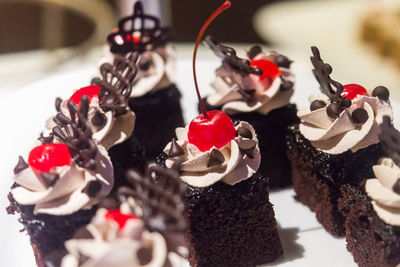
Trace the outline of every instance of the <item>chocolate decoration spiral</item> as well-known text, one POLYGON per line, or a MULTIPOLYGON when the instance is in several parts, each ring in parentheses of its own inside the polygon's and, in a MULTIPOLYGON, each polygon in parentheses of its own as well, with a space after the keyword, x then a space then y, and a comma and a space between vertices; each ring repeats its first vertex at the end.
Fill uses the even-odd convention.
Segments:
POLYGON ((252 74, 260 76, 262 75, 262 70, 255 67, 251 67, 249 60, 240 58, 236 55, 236 51, 232 48, 221 44, 216 41, 212 36, 208 36, 204 38, 204 42, 214 53, 218 57, 228 64, 234 69, 245 74, 252 74))
POLYGON ((379 135, 379 138, 381 142, 383 150, 386 156, 390 157, 396 164, 400 166, 400 132, 395 129, 390 118, 391 117, 385 116, 381 125, 381 131, 379 135))
POLYGON ((143 13, 143 4, 139 1, 135 3, 134 8, 133 15, 121 19, 118 24, 118 31, 110 34, 107 38, 110 45, 110 51, 115 54, 125 54, 131 52, 136 52, 141 53, 147 50, 151 50, 164 45, 170 40, 170 32, 168 28, 161 28, 160 21, 157 17, 146 14, 143 13), (137 34, 138 38, 132 35, 137 34), (148 25, 152 25, 152 27, 148 27, 148 25))
POLYGON ((99 104, 104 112, 112 111, 114 116, 118 116, 125 113, 128 106, 128 99, 131 94, 133 82, 137 73, 137 69, 138 53, 130 53, 124 56, 117 56, 114 60, 113 64, 105 63, 100 67, 101 78, 97 77, 92 80, 92 85, 97 85, 101 87, 99 94, 99 104))
POLYGON ((97 152, 97 147, 92 137, 92 133, 91 126, 88 120, 89 98, 85 95, 81 97, 80 109, 73 101, 69 101, 67 105, 70 115, 69 117, 61 112, 56 113, 58 114, 52 120, 57 124, 52 130, 53 135, 59 138, 62 142, 66 144, 73 159, 78 166, 91 170, 95 170, 97 166, 97 163, 95 159, 97 152))

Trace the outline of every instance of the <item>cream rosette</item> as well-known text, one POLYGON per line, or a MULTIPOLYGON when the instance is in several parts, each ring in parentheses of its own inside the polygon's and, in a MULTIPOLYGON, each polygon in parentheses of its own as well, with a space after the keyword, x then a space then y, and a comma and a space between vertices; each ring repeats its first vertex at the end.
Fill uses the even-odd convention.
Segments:
POLYGON ((14 179, 15 183, 19 185, 11 190, 12 197, 21 205, 34 205, 34 214, 47 214, 60 216, 71 214, 82 209, 89 209, 110 193, 114 182, 113 168, 110 160, 104 148, 98 147, 99 150, 94 160, 98 163, 96 170, 93 171, 85 169, 79 166, 72 160, 69 165, 53 168, 50 172, 54 179, 50 183, 43 178, 39 173, 30 166, 15 174, 14 179), (89 189, 91 183, 97 183, 92 185, 95 189, 93 192, 89 189))
MULTIPOLYGON (((266 115, 271 111, 289 104, 290 99, 294 92, 294 86, 285 90, 282 89, 282 83, 283 81, 281 77, 276 77, 271 84, 261 81, 259 76, 253 74, 243 75, 236 71, 225 62, 223 62, 221 66, 216 71, 216 75, 215 79, 211 84, 215 92, 207 97, 207 102, 213 106, 222 106, 222 111, 228 114, 232 114, 244 112, 251 112, 255 111, 261 114, 266 115), (246 102, 243 97, 243 93, 247 90, 255 90, 254 95, 254 101, 246 102), (242 94, 239 90, 243 90, 242 94)), ((287 68, 280 67, 281 75, 285 80, 295 83, 295 78, 293 73, 287 68)), ((261 53, 254 58, 254 60, 261 59, 273 60, 276 55, 273 51, 268 53, 261 53)))
POLYGON ((323 152, 331 154, 340 154, 350 150, 353 152, 379 142, 378 135, 380 131, 380 126, 385 116, 393 117, 392 110, 390 103, 384 101, 376 97, 361 95, 352 100, 352 105, 348 108, 342 111, 338 118, 334 119, 327 116, 327 107, 330 103, 329 99, 326 95, 320 94, 310 96, 310 103, 316 100, 323 100, 327 106, 311 111, 309 107, 300 109, 297 114, 301 121, 299 128, 302 135, 311 142, 314 147, 323 152), (353 123, 351 116, 352 112, 357 108, 362 108, 368 113, 368 118, 366 122, 362 124, 353 123))
MULTIPOLYGON (((158 90, 169 86, 175 82, 176 56, 174 51, 171 45, 167 45, 162 47, 158 47, 154 50, 146 51, 140 54, 138 65, 138 70, 137 75, 133 83, 131 97, 140 97, 150 92, 154 92, 158 90)), ((99 65, 100 66, 104 63, 112 63, 115 55, 110 52, 108 47, 106 47, 105 56, 100 60, 99 65)))
POLYGON ((107 211, 104 209, 99 209, 96 214, 91 223, 85 227, 86 234, 80 236, 78 235, 73 239, 66 241, 65 245, 69 253, 63 258, 61 267, 97 267, 114 266, 123 267, 144 266, 148 267, 177 266, 173 264, 171 266, 170 256, 167 248, 167 244, 164 238, 160 233, 147 231, 144 227, 143 222, 139 219, 128 219, 121 230, 118 224, 114 221, 105 217, 107 211))
MULTIPOLYGON (((134 130, 135 126, 136 116, 134 112, 129 109, 126 110, 126 113, 116 116, 114 116, 112 111, 104 112, 99 104, 99 100, 97 97, 93 97, 89 105, 88 117, 93 133, 92 138, 100 145, 106 148, 107 150, 112 147, 127 140, 134 130)), ((53 120, 54 116, 46 120, 44 135, 47 136, 56 124, 53 120)), ((61 112, 65 115, 70 117, 67 105, 69 100, 63 100, 60 106, 61 112)))
MULTIPOLYGON (((208 151, 202 152, 195 146, 188 142, 188 127, 176 129, 177 139, 177 144, 182 147, 184 154, 176 157, 171 157, 166 160, 166 167, 171 168, 178 163, 182 172, 180 178, 188 184, 194 187, 208 187, 219 181, 223 182, 230 185, 233 185, 249 178, 258 170, 260 163, 261 157, 258 145, 258 140, 254 129, 249 123, 241 121, 236 127, 236 131, 242 128, 248 130, 251 134, 251 138, 244 137, 238 134, 237 137, 224 146, 218 149, 215 146, 208 151), (217 155, 217 160, 214 159, 217 155)), ((170 151, 172 142, 165 147, 164 152, 168 155, 170 151)))
POLYGON ((388 224, 396 226, 400 226, 400 192, 395 193, 394 186, 399 183, 400 175, 400 168, 394 163, 392 159, 388 158, 383 158, 378 165, 373 166, 373 170, 376 178, 366 180, 365 189, 367 194, 372 200, 372 204, 375 211, 379 217, 381 219, 388 224))

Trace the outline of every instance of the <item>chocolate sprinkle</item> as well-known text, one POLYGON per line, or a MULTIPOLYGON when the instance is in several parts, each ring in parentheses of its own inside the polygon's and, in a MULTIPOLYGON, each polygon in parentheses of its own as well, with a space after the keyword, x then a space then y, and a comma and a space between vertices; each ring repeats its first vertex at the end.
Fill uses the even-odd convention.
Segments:
POLYGON ((326 107, 326 103, 324 101, 320 100, 315 100, 311 103, 310 108, 311 112, 312 111, 326 107))
POLYGON ((152 250, 146 247, 141 247, 137 252, 137 257, 139 261, 141 266, 143 266, 149 263, 151 263, 150 262, 152 258, 152 250))
POLYGON ((101 182, 96 180, 92 181, 90 181, 87 185, 82 191, 87 194, 90 198, 94 198, 95 197, 100 193, 102 186, 101 182))
POLYGON ((15 173, 13 174, 17 174, 25 169, 29 167, 29 166, 25 161, 22 156, 19 156, 19 158, 18 162, 13 171, 15 173))
POLYGON ((375 88, 372 93, 372 96, 377 97, 382 100, 385 101, 387 101, 388 100, 390 95, 389 91, 386 87, 382 86, 379 86, 375 88))
POLYGON ((342 105, 341 107, 340 103, 331 103, 327 108, 327 114, 330 118, 334 118, 334 119, 338 118, 342 111, 342 105))
POLYGON ((248 139, 252 139, 253 137, 253 136, 252 132, 248 129, 244 127, 240 127, 237 131, 237 135, 248 139))
POLYGON ((396 164, 396 165, 400 166, 400 132, 395 129, 391 121, 391 117, 385 116, 381 125, 381 131, 379 134, 379 139, 380 139, 383 150, 386 156, 390 157, 396 164))
POLYGON ((254 47, 253 45, 247 53, 247 56, 251 59, 255 58, 256 56, 262 52, 262 48, 258 45, 254 45, 254 47))
POLYGON ((358 108, 354 110, 351 115, 353 122, 359 124, 364 124, 368 119, 368 114, 366 110, 362 108, 358 108))
POLYGON ((240 72, 245 75, 252 74, 259 76, 263 75, 262 74, 262 70, 255 67, 251 67, 249 60, 237 57, 236 52, 233 48, 223 45, 219 43, 211 36, 207 36, 203 42, 213 51, 216 56, 220 58, 230 66, 234 69, 240 72))
POLYGON ((225 158, 223 154, 217 149, 213 149, 210 153, 210 157, 208 163, 207 162, 207 167, 212 167, 221 165, 225 160, 225 158))
POLYGON ((94 126, 98 126, 98 127, 103 125, 107 122, 107 118, 104 114, 99 111, 96 111, 96 112, 93 117, 92 116, 91 122, 94 126))
POLYGON ((177 142, 175 138, 173 138, 171 143, 171 147, 168 155, 170 156, 168 157, 177 157, 185 154, 185 153, 183 149, 177 142))
POLYGON ((58 97, 57 97, 55 101, 55 107, 57 112, 61 112, 61 107, 62 99, 58 97))
POLYGON ((397 180, 392 189, 393 189, 393 190, 396 194, 400 194, 400 179, 397 179, 397 180))
POLYGON ((55 173, 41 172, 40 175, 43 180, 47 186, 51 187, 52 186, 59 180, 59 175, 55 173))

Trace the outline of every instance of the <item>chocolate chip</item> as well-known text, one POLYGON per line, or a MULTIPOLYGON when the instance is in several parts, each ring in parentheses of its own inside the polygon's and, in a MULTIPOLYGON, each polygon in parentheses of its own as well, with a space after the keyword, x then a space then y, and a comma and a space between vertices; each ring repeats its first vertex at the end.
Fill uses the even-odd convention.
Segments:
POLYGON ((240 150, 244 151, 249 150, 253 150, 256 146, 257 142, 254 140, 241 140, 238 144, 238 145, 240 149, 240 150))
POLYGON ((251 59, 255 59, 253 58, 262 52, 262 48, 258 45, 255 45, 250 48, 251 49, 247 52, 247 56, 251 59))
POLYGON ((152 256, 152 250, 149 248, 145 247, 141 247, 136 253, 137 253, 137 257, 139 261, 141 266, 146 265, 151 262, 152 256))
POLYGON ((151 61, 148 59, 144 59, 140 60, 140 61, 138 65, 140 69, 140 70, 145 71, 146 71, 150 68, 151 64, 151 61))
POLYGON ((397 179, 397 180, 393 187, 393 191, 397 194, 400 194, 400 179, 397 179))
POLYGON ((341 107, 348 108, 350 107, 352 103, 350 99, 345 97, 344 97, 340 99, 340 104, 343 106, 341 107))
POLYGON ((210 154, 210 157, 208 162, 207 167, 211 167, 221 165, 225 160, 224 155, 217 149, 213 149, 210 154))
POLYGON ((311 103, 310 108, 311 112, 312 111, 323 108, 327 105, 326 104, 324 101, 320 100, 315 100, 311 103))
POLYGON ((173 138, 171 143, 171 147, 169 153, 168 152, 169 157, 177 157, 185 154, 185 153, 183 149, 177 142, 175 138, 173 138))
POLYGON ((386 101, 388 100, 390 95, 389 91, 386 87, 382 86, 379 86, 375 88, 372 93, 372 96, 377 97, 382 100, 386 101))
POLYGON ((107 121, 107 116, 106 118, 105 114, 101 113, 100 111, 96 111, 95 115, 92 117, 91 121, 94 126, 100 126, 106 123, 107 121))
POLYGON ((17 174, 23 170, 29 167, 29 166, 25 161, 22 156, 19 156, 19 158, 18 162, 13 171, 14 171, 14 174, 17 174))
POLYGON ((54 173, 42 172, 40 175, 46 185, 50 187, 55 185, 54 184, 59 180, 59 175, 54 173))
POLYGON ((331 118, 338 118, 342 111, 342 107, 341 107, 340 103, 331 103, 327 108, 327 115, 331 118))
POLYGON ((58 97, 57 97, 55 101, 55 107, 57 112, 61 112, 61 107, 62 99, 58 97))
POLYGON ((93 239, 93 235, 85 228, 87 227, 82 227, 78 229, 75 233, 73 237, 73 239, 93 239))
POLYGON ((362 124, 366 122, 368 119, 368 114, 366 110, 362 108, 358 108, 354 110, 351 115, 353 122, 356 123, 362 124))
POLYGON ((292 89, 294 85, 295 84, 291 81, 286 80, 282 79, 282 82, 280 88, 281 91, 286 91, 292 89))
POLYGON ((248 129, 244 127, 240 127, 237 131, 237 135, 245 138, 252 139, 253 137, 253 136, 252 132, 248 129))
POLYGON ((86 188, 83 189, 83 192, 87 194, 90 198, 96 197, 100 192, 102 187, 102 185, 100 181, 94 180, 96 181, 90 181, 86 187, 86 188))
POLYGON ((277 56, 275 60, 275 64, 279 67, 288 68, 290 68, 290 66, 293 61, 292 61, 287 57, 283 55, 278 55, 280 56, 277 56))

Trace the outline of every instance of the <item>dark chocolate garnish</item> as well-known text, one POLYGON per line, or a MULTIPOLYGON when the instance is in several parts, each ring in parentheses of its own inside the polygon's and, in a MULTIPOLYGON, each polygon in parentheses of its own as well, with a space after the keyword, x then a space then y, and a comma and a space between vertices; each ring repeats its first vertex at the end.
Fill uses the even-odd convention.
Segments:
POLYGON ((57 97, 55 101, 55 107, 57 112, 61 112, 61 107, 62 99, 58 97, 57 97))
POLYGON ((40 175, 43 180, 48 187, 53 186, 59 179, 59 175, 55 173, 41 172, 40 175))
POLYGON ((92 239, 94 238, 92 234, 85 228, 87 227, 82 227, 78 229, 75 233, 73 237, 73 239, 92 239))
POLYGON ((134 6, 133 15, 121 19, 118 24, 118 31, 112 33, 107 37, 110 47, 111 52, 115 54, 125 54, 131 52, 137 52, 141 53, 147 50, 148 51, 165 45, 170 40, 169 31, 167 28, 161 28, 160 21, 157 17, 143 13, 143 4, 139 1, 134 6))
POLYGON ((239 88, 238 91, 241 96, 242 96, 244 101, 249 104, 253 103, 255 99, 254 98, 256 90, 254 89, 245 89, 239 88))
POLYGON ((135 253, 137 253, 137 257, 139 261, 141 266, 147 265, 151 260, 153 256, 152 254, 152 250, 146 247, 142 247, 135 253))
POLYGON ((381 125, 381 131, 379 135, 379 138, 381 142, 382 148, 386 156, 390 157, 396 164, 396 165, 400 166, 400 132, 395 129, 391 121, 391 117, 385 116, 381 125))
POLYGON ((216 56, 220 58, 230 66, 234 69, 240 72, 245 75, 252 74, 260 76, 262 75, 262 70, 255 67, 251 67, 249 60, 237 57, 236 52, 233 48, 218 43, 212 36, 208 36, 204 38, 204 43, 213 51, 216 56))
POLYGON ((282 82, 280 88, 281 91, 285 91, 289 90, 293 88, 294 84, 293 82, 285 79, 281 76, 281 80, 282 82))
POLYGON ((358 108, 354 110, 351 115, 353 122, 359 124, 364 124, 368 119, 368 114, 366 110, 362 108, 358 108))
POLYGON ((151 64, 151 60, 143 58, 142 57, 139 61, 138 65, 140 70, 145 71, 146 71, 150 68, 151 64))
POLYGON ((396 183, 394 184, 392 190, 393 188, 393 190, 396 194, 400 194, 400 179, 397 179, 396 183))
POLYGON ((252 139, 253 137, 253 136, 252 132, 248 129, 244 127, 240 127, 237 131, 237 135, 245 138, 252 139))
POLYGON ((94 85, 97 85, 101 87, 99 94, 99 105, 105 112, 112 111, 114 116, 118 116, 125 113, 128 105, 128 99, 131 94, 133 82, 137 73, 137 69, 136 65, 138 58, 138 53, 130 53, 125 56, 116 56, 112 65, 108 63, 103 64, 100 68, 101 78, 96 77, 90 82, 94 85))
POLYGON ((372 93, 372 96, 377 97, 382 100, 386 101, 388 100, 390 95, 389 91, 386 87, 382 86, 379 86, 375 88, 372 93))
POLYGON ((97 167, 97 163, 95 159, 97 152, 97 148, 96 144, 92 138, 92 133, 91 126, 88 120, 89 99, 85 94, 81 99, 80 109, 73 101, 69 101, 67 105, 69 112, 70 118, 60 112, 55 116, 54 121, 57 125, 52 130, 53 134, 68 146, 71 156, 78 166, 88 169, 93 170, 97 167))
POLYGON ((91 120, 91 123, 95 126, 99 126, 104 125, 107 121, 107 117, 102 113, 98 111, 97 110, 91 120))
POLYGON ((243 151, 251 150, 255 148, 257 144, 258 143, 254 140, 243 140, 238 143, 238 145, 240 150, 243 151))
POLYGON ((334 119, 338 118, 342 111, 342 106, 338 103, 334 102, 336 103, 331 103, 327 108, 327 114, 330 118, 334 118, 334 119))
POLYGON ((340 101, 340 103, 343 109, 344 108, 349 108, 352 104, 351 100, 349 98, 343 97, 340 101))
POLYGON ((94 180, 95 181, 90 181, 87 185, 82 191, 87 194, 90 198, 93 198, 97 196, 100 192, 102 187, 102 183, 100 181, 94 180))
POLYGON ((247 56, 251 59, 252 59, 262 52, 262 48, 258 45, 254 45, 254 47, 253 45, 247 53, 247 56))
POLYGON ((240 124, 240 120, 234 120, 233 122, 234 126, 238 126, 240 124))
POLYGON ((213 149, 210 153, 210 157, 208 163, 207 162, 207 167, 219 166, 220 165, 225 161, 225 158, 223 154, 217 149, 213 149))
POLYGON ((17 174, 25 169, 29 167, 28 163, 26 163, 22 156, 19 156, 19 158, 18 162, 13 171, 15 175, 16 174, 17 174))
POLYGON ((311 103, 310 108, 311 112, 312 111, 326 107, 326 103, 324 101, 320 100, 315 100, 311 103))
POLYGON ((39 138, 37 140, 41 142, 43 144, 48 144, 53 142, 54 137, 52 133, 48 134, 50 135, 46 137, 42 135, 44 134, 42 133, 41 133, 39 138))
POLYGON ((173 138, 171 143, 171 147, 169 153, 168 152, 169 157, 177 157, 185 154, 185 153, 183 149, 177 142, 175 138, 173 138))
POLYGON ((275 59, 275 63, 278 67, 289 68, 293 61, 291 60, 287 57, 283 55, 278 55, 275 59))

